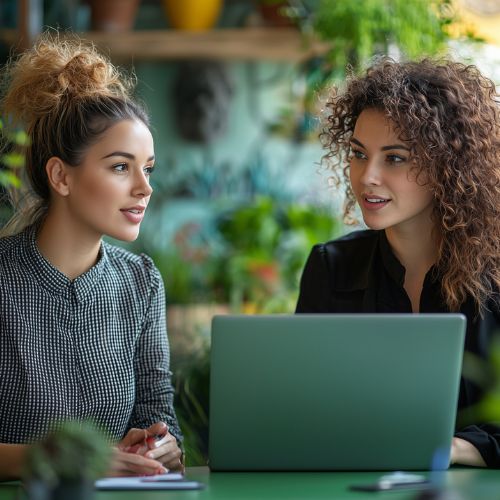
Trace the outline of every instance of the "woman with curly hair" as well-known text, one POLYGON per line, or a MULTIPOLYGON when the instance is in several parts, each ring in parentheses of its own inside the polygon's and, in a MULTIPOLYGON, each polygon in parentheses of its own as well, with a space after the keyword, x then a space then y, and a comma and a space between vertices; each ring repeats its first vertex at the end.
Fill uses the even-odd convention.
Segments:
MULTIPOLYGON (((491 338, 495 329, 500 327, 500 121, 498 96, 493 83, 473 67, 450 61, 397 62, 383 58, 361 76, 351 78, 343 91, 334 91, 326 105, 327 123, 320 137, 327 152, 323 159, 338 186, 344 183, 346 191, 345 221, 355 220, 353 209, 357 202, 367 228, 314 247, 303 271, 297 313, 425 312, 430 313, 461 312, 467 317, 466 350, 484 359, 488 359, 491 338)), ((486 422, 457 429, 452 445, 451 462, 479 466, 500 467, 500 427, 486 422)), ((482 390, 462 376, 459 398, 459 409, 472 406, 482 398, 482 390)))
POLYGON ((160 274, 149 257, 135 255, 101 240, 105 235, 124 241, 135 241, 152 193, 150 178, 154 168, 154 146, 146 111, 131 97, 132 83, 91 46, 84 45, 78 39, 64 40, 44 34, 35 45, 4 69, 5 81, 1 113, 7 128, 23 127, 29 138, 25 170, 25 190, 11 221, 1 231, 0 246, 0 478, 20 476, 30 444, 44 437, 66 419, 92 420, 104 428, 115 445, 110 475, 149 475, 183 468, 180 445, 182 438, 173 407, 173 389, 169 367, 169 347, 166 333, 164 288, 160 274))

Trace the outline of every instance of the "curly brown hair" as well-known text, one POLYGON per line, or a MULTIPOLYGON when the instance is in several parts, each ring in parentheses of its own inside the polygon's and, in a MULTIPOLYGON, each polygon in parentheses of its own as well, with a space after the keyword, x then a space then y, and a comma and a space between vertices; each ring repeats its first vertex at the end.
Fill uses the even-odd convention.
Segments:
POLYGON ((408 143, 418 174, 423 173, 435 197, 433 218, 439 233, 438 259, 436 267, 442 280, 443 297, 450 311, 457 311, 469 295, 475 300, 478 312, 482 313, 491 299, 497 301, 500 288, 500 112, 498 95, 493 82, 482 75, 475 66, 447 60, 438 61, 427 59, 415 62, 397 62, 389 58, 383 58, 367 69, 363 76, 350 76, 343 91, 335 88, 326 100, 326 122, 320 137, 324 148, 328 150, 321 163, 333 172, 332 176, 337 185, 344 184, 346 192, 345 220, 351 219, 355 201, 349 181, 349 158, 350 142, 358 117, 364 109, 373 108, 382 111, 392 121, 402 140, 408 143))

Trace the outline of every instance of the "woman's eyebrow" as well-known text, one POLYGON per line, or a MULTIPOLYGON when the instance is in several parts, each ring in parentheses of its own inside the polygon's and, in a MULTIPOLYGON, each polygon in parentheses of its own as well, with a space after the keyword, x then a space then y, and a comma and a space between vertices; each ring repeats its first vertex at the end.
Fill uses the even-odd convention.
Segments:
MULTIPOLYGON (((410 151, 410 149, 406 146, 402 144, 394 144, 392 145, 388 145, 381 148, 382 151, 393 150, 401 149, 403 150, 410 151)), ((351 138, 350 141, 351 142, 365 149, 366 149, 364 145, 358 140, 355 138, 351 138)))
MULTIPOLYGON (((134 160, 136 159, 134 155, 126 152, 120 151, 115 151, 101 158, 102 159, 110 158, 111 157, 115 156, 119 156, 134 160)), ((153 161, 155 158, 154 154, 147 159, 148 163, 149 161, 153 161)))
POLYGON ((393 144, 395 145, 390 145, 382 147, 381 150, 383 151, 399 149, 410 151, 410 149, 402 144, 393 144))
POLYGON ((359 146, 360 147, 364 148, 364 146, 361 142, 356 139, 357 138, 352 137, 349 141, 359 146))

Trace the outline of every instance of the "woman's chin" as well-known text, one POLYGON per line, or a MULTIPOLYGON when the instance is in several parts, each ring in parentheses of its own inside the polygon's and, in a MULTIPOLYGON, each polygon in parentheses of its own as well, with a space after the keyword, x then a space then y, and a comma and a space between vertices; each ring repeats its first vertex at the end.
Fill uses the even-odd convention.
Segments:
POLYGON ((136 240, 138 238, 139 234, 139 230, 137 229, 138 230, 128 231, 119 231, 107 232, 107 236, 120 241, 128 242, 132 242, 136 240))

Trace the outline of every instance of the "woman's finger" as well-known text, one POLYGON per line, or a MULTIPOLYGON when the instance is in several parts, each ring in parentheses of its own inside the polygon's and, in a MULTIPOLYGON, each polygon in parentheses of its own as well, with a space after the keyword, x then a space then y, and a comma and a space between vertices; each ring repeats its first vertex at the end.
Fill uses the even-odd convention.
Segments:
POLYGON ((137 445, 143 443, 148 436, 146 429, 138 429, 134 428, 129 430, 125 437, 118 443, 118 447, 123 450, 129 447, 137 445))
POLYGON ((149 458, 155 459, 160 462, 170 470, 177 470, 175 471, 183 470, 182 457, 182 450, 178 446, 176 441, 172 435, 172 440, 166 444, 156 449, 147 452, 145 456, 149 458))
POLYGON ((163 444, 156 446, 143 455, 149 458, 158 459, 164 455, 168 454, 176 450, 180 450, 177 444, 176 438, 169 434, 166 438, 162 439, 163 444))
POLYGON ((165 423, 160 421, 153 424, 146 429, 145 430, 147 434, 146 438, 156 438, 159 436, 164 436, 167 432, 168 434, 168 427, 165 423))
POLYGON ((114 475, 118 474, 123 475, 152 475, 160 472, 167 472, 161 462, 148 458, 141 455, 128 453, 116 450, 112 466, 112 471, 114 475))

